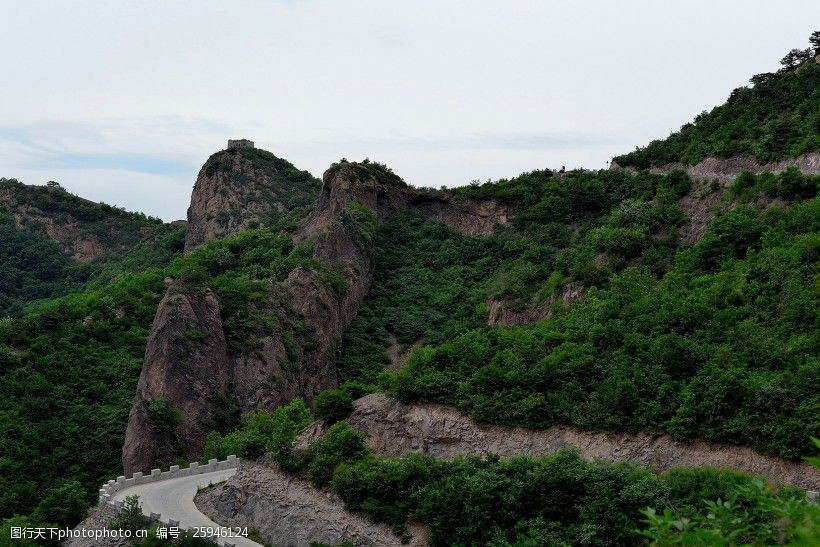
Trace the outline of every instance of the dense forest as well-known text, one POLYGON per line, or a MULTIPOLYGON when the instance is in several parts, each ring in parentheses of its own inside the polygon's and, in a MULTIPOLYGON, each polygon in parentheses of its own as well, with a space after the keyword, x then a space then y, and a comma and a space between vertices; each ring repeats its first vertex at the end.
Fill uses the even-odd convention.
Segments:
POLYGON ((251 302, 264 298, 271 282, 282 279, 297 265, 314 268, 326 275, 333 275, 313 260, 309 245, 294 246, 290 237, 261 227, 209 244, 163 267, 136 274, 123 274, 110 284, 46 302, 21 319, 0 322, 0 430, 5 431, 0 441, 0 515, 25 514, 52 499, 49 488, 59 488, 66 478, 79 482, 78 496, 89 503, 103 479, 118 475, 126 418, 136 387, 149 329, 167 277, 178 279, 191 289, 208 286, 217 294, 229 343, 243 340, 259 328, 274 328, 272 317, 255 312, 251 302))
POLYGON ((665 431, 681 439, 704 438, 745 445, 790 459, 818 451, 810 437, 820 435, 818 346, 817 265, 820 178, 789 171, 776 175, 741 175, 724 195, 735 205, 712 220, 702 238, 693 245, 680 245, 673 235, 685 218, 675 202, 692 184, 682 172, 663 175, 575 172, 562 177, 539 171, 457 192, 511 202, 519 208, 510 228, 490 237, 462 237, 440 223, 412 215, 397 216, 377 229, 373 257, 377 268, 371 291, 346 335, 338 363, 342 389, 319 395, 314 414, 299 400, 270 413, 255 413, 233 434, 211 433, 203 457, 223 457, 233 453, 253 459, 269 451, 281 467, 341 496, 346 505, 406 536, 410 520, 425 523, 432 545, 715 544, 731 538, 734 544, 811 543, 819 534, 820 510, 795 489, 775 488, 743 473, 705 469, 681 469, 659 474, 624 464, 588 463, 570 449, 544 457, 434 459, 421 455, 390 459, 372 454, 361 435, 343 421, 354 397, 379 389, 404 399, 456 405, 478 421, 541 428, 557 423, 617 431, 665 431), (527 307, 569 282, 582 282, 588 291, 582 301, 553 307, 553 316, 531 326, 488 327, 486 299, 501 298, 527 307), (291 450, 294 436, 315 417, 337 424, 302 453, 291 450), (422 340, 400 372, 387 372, 387 349, 393 336, 406 348, 422 340))
MULTIPOLYGON (((403 399, 452 403, 480 421, 541 428, 560 422, 592 429, 666 431, 680 438, 700 437, 748 445, 789 458, 812 453, 809 436, 818 434, 818 370, 817 285, 818 179, 791 171, 778 175, 741 175, 726 195, 739 205, 714 219, 696 245, 681 246, 675 232, 687 219, 676 202, 693 184, 685 174, 653 175, 610 171, 557 174, 539 170, 516 178, 457 190, 463 196, 496 198, 518 208, 510 227, 490 237, 462 237, 438 222, 405 213, 378 228, 373 255, 376 271, 372 289, 344 340, 338 363, 343 391, 319 397, 317 415, 339 419, 353 396, 381 388, 403 399), (583 284, 587 295, 571 306, 555 305, 551 317, 532 326, 487 327, 487 299, 500 299, 512 306, 534 306, 571 281, 583 284), (385 372, 390 335, 406 346, 424 341, 398 373, 385 372), (781 205, 760 208, 776 197, 781 205)), ((310 260, 310 249, 269 228, 255 228, 141 273, 120 273, 108 284, 40 304, 22 318, 0 324, 0 426, 6 432, 0 445, 2 515, 29 514, 34 521, 76 521, 102 479, 117 474, 124 424, 139 372, 145 341, 166 277, 176 278, 191 288, 210 286, 219 297, 228 338, 238 343, 269 319, 254 316, 252 300, 264 297, 265 287, 301 264, 332 274, 310 260)), ((313 465, 333 474, 316 483, 336 489, 350 505, 401 528, 406 517, 430 519, 443 509, 457 515, 463 508, 427 505, 449 481, 525 480, 509 476, 571 461, 579 478, 602 473, 617 481, 650 481, 654 490, 638 497, 627 516, 554 516, 555 521, 531 522, 528 510, 510 516, 510 522, 480 520, 472 531, 459 531, 442 522, 437 542, 469 542, 488 533, 574 542, 589 526, 633 538, 635 522, 650 522, 640 510, 652 507, 662 528, 668 479, 626 467, 586 464, 570 453, 545 459, 469 460, 447 464, 421 458, 390 461, 363 453, 353 455, 384 471, 430 476, 429 499, 415 498, 414 505, 369 509, 331 464, 313 465), (564 518, 578 525, 562 531, 554 524, 564 518), (627 519, 604 525, 598 519, 627 519)), ((297 410, 285 432, 245 435, 266 417, 248 418, 245 430, 229 435, 213 432, 206 456, 235 452, 251 456, 275 445, 284 465, 308 470, 311 465, 290 454, 288 441, 311 415, 297 410)), ((716 479, 722 486, 705 498, 684 490, 693 519, 705 500, 744 495, 728 489, 738 481, 750 488, 750 479, 716 479)), ((594 491, 574 492, 577 507, 594 504, 594 491)), ((790 494, 759 493, 779 499, 790 494)))
POLYGON ((675 202, 692 184, 683 172, 667 176, 644 174, 634 176, 622 171, 573 172, 560 177, 547 170, 527 173, 513 179, 454 190, 458 194, 476 198, 495 198, 518 208, 510 229, 489 237, 463 237, 451 231, 443 224, 408 213, 393 218, 378 229, 374 252, 375 276, 369 295, 346 334, 338 364, 340 379, 373 383, 387 358, 383 350, 392 334, 404 347, 421 340, 430 345, 443 342, 472 329, 487 325, 487 298, 498 299, 514 309, 537 305, 566 284, 576 280, 588 286, 605 286, 611 274, 629 265, 640 266, 657 275, 667 270, 677 245, 675 230, 686 218, 675 202))
POLYGON ((613 159, 621 166, 641 169, 677 162, 695 164, 708 157, 752 156, 763 164, 815 151, 820 147, 820 65, 815 62, 815 56, 820 55, 820 42, 815 33, 812 37, 812 48, 808 50, 794 50, 783 58, 781 71, 756 75, 751 80, 751 86, 735 89, 724 104, 702 113, 666 139, 653 141, 646 146, 613 159))

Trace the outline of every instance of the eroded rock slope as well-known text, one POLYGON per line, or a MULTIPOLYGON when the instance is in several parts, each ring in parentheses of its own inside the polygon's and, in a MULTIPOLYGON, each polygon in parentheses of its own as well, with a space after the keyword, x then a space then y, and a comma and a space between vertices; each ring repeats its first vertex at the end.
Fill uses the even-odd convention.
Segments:
MULTIPOLYGON (((159 462, 169 463, 179 456, 192 460, 201 455, 206 435, 226 406, 233 406, 243 413, 258 409, 272 409, 298 396, 310 403, 319 392, 338 385, 332 354, 368 291, 372 280, 370 249, 375 226, 400 211, 414 210, 438 219, 467 235, 484 234, 509 221, 510 209, 495 202, 457 198, 444 193, 425 193, 412 189, 392 173, 375 165, 343 162, 326 171, 315 207, 294 232, 295 243, 310 242, 315 260, 342 276, 344 289, 334 286, 316 268, 296 267, 283 282, 272 282, 265 302, 257 304, 260 312, 278 317, 284 326, 272 333, 254 337, 239 350, 229 351, 223 333, 218 299, 200 290, 192 291, 171 280, 167 295, 159 306, 149 339, 134 402, 130 413, 123 450, 124 472, 147 471, 159 462), (308 332, 297 359, 287 351, 288 324, 308 332), (186 341, 188 332, 200 333, 204 344, 192 348, 186 341)), ((212 239, 232 235, 275 212, 288 213, 280 208, 289 191, 268 186, 292 183, 256 165, 239 150, 220 152, 218 168, 205 164, 195 185, 189 217, 187 251, 212 239), (229 211, 225 223, 218 220, 225 207, 229 211)))
MULTIPOLYGON (((673 163, 649 168, 649 173, 666 174, 676 170, 682 170, 689 174, 693 179, 700 180, 707 179, 727 182, 732 181, 743 172, 751 172, 757 174, 765 172, 779 173, 791 167, 795 167, 804 174, 816 175, 820 173, 820 152, 814 152, 797 157, 766 164, 761 164, 755 159, 751 157, 737 157, 725 158, 713 157, 707 158, 694 165, 679 163, 673 163)), ((622 169, 614 159, 610 165, 610 169, 622 169)), ((634 167, 625 167, 628 171, 637 172, 634 167)))
POLYGON ((308 547, 315 541, 335 546, 348 540, 358 547, 394 546, 407 545, 411 547, 424 545, 423 534, 418 533, 416 538, 405 544, 383 524, 374 524, 364 516, 345 509, 342 500, 335 494, 317 490, 304 480, 290 476, 268 462, 241 461, 239 470, 228 482, 202 492, 196 498, 197 507, 212 520, 226 526, 247 527, 258 532, 269 544, 308 547))
MULTIPOLYGON (((348 422, 366 436, 372 449, 377 453, 386 456, 401 456, 418 451, 437 458, 449 459, 459 456, 493 453, 501 456, 550 454, 564 447, 576 447, 584 458, 612 461, 629 460, 639 465, 663 471, 671 468, 704 466, 739 470, 763 476, 774 482, 789 484, 812 490, 820 490, 820 470, 804 462, 795 462, 761 454, 748 448, 701 441, 685 443, 664 435, 608 433, 584 431, 564 426, 555 426, 545 430, 534 430, 477 424, 454 408, 434 404, 405 404, 376 393, 354 401, 354 408, 348 422)), ((318 422, 301 433, 296 448, 305 449, 312 439, 323 434, 324 426, 318 422)))

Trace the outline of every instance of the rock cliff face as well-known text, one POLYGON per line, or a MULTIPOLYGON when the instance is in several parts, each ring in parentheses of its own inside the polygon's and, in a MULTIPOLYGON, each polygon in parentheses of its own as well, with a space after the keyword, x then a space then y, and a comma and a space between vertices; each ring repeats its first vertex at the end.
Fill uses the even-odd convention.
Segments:
POLYGON ((194 442, 194 449, 202 450, 202 442, 211 423, 211 405, 201 403, 227 396, 231 377, 226 342, 222 326, 218 302, 213 292, 207 291, 203 294, 186 294, 177 291, 172 284, 159 306, 148 341, 144 364, 137 387, 137 401, 131 408, 123 452, 127 474, 137 470, 149 470, 156 461, 172 462, 182 442, 194 442), (193 344, 189 339, 190 333, 203 333, 202 343, 193 344))
MULTIPOLYGON (((401 456, 414 452, 426 453, 433 457, 449 459, 457 456, 492 453, 504 456, 519 454, 540 455, 552 453, 564 447, 576 447, 584 458, 614 461, 627 460, 662 471, 675 467, 707 466, 740 470, 761 475, 772 481, 794 485, 811 490, 820 490, 820 470, 804 462, 794 462, 760 454, 748 448, 701 441, 683 443, 665 435, 638 434, 634 435, 583 431, 571 427, 557 426, 544 430, 532 430, 477 424, 453 408, 440 405, 424 404, 404 404, 380 394, 372 394, 357 400, 348 421, 366 436, 373 451, 386 456, 401 456)), ((305 449, 311 440, 323 434, 325 426, 318 422, 301 433, 296 445, 298 449, 305 449)))
POLYGON ((186 252, 208 241, 236 234, 252 225, 266 220, 272 215, 291 211, 296 208, 313 205, 319 182, 307 172, 298 170, 292 164, 263 150, 231 148, 212 155, 202 167, 195 183, 189 208, 185 247, 186 252))
MULTIPOLYGON (((366 164, 342 163, 326 171, 316 207, 300 224, 294 235, 295 243, 311 243, 314 259, 342 276, 344 289, 333 287, 316 268, 296 267, 283 282, 271 282, 267 301, 258 305, 261 311, 308 331, 310 342, 303 344, 297 362, 288 352, 284 330, 250 339, 244 348, 231 354, 226 346, 217 299, 211 294, 186 291, 173 281, 159 307, 148 342, 137 392, 129 417, 123 452, 124 472, 148 471, 158 462, 168 463, 179 454, 192 461, 201 454, 207 432, 213 429, 219 415, 231 407, 242 413, 259 409, 272 409, 299 396, 311 404, 318 392, 338 385, 332 355, 369 289, 372 278, 370 248, 377 223, 410 208, 435 217, 468 234, 487 233, 507 220, 509 211, 501 205, 418 193, 394 176, 366 164), (199 346, 189 343, 191 331, 205 343, 199 346)), ((187 248, 240 231, 290 199, 287 189, 269 188, 273 176, 243 155, 246 151, 231 150, 217 154, 220 168, 203 167, 196 185, 189 215, 187 248), (226 224, 215 223, 216 210, 246 202, 246 206, 231 213, 226 224)))
POLYGON ((419 190, 408 186, 394 175, 388 177, 372 164, 360 164, 343 162, 334 166, 325 173, 325 182, 316 211, 324 210, 339 211, 349 200, 355 200, 365 205, 375 213, 379 221, 387 220, 396 213, 403 211, 413 211, 432 219, 441 221, 454 231, 464 235, 488 235, 508 224, 514 212, 508 205, 492 200, 476 200, 454 195, 447 192, 419 190), (338 180, 335 185, 327 185, 328 177, 338 180))

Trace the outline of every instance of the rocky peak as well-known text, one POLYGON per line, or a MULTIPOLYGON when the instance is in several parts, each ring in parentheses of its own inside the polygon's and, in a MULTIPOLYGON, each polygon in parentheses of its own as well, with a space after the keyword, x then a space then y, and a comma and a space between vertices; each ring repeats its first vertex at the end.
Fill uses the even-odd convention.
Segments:
POLYGON ((213 154, 201 168, 193 189, 188 215, 188 227, 185 246, 186 252, 211 240, 234 235, 255 224, 264 224, 300 210, 306 212, 315 200, 320 182, 307 172, 296 169, 292 164, 264 150, 252 146, 232 146, 228 149, 213 154))
POLYGON ((477 200, 454 195, 450 192, 412 188, 385 166, 368 161, 357 163, 343 161, 334 165, 325 172, 319 200, 313 214, 307 219, 306 226, 314 226, 322 216, 335 214, 342 210, 352 201, 359 202, 371 210, 381 223, 400 211, 414 211, 427 217, 444 222, 453 230, 464 235, 487 235, 508 223, 513 213, 510 207, 494 200, 477 200))
MULTIPOLYGON (((200 456, 208 430, 227 400, 242 413, 260 409, 270 410, 301 396, 310 404, 318 393, 337 386, 332 352, 367 292, 372 278, 369 247, 371 240, 362 234, 374 220, 352 218, 347 206, 370 182, 351 175, 340 177, 326 176, 325 186, 329 194, 301 226, 294 239, 312 244, 314 260, 322 266, 296 266, 282 282, 271 280, 266 300, 253 303, 259 312, 282 319, 280 328, 271 333, 254 335, 244 348, 232 350, 226 347, 218 299, 172 282, 159 308, 148 341, 137 393, 129 418, 123 452, 125 473, 149 469, 160 461, 168 462, 180 454, 192 460, 200 456), (190 332, 203 333, 203 339, 209 346, 186 352, 176 351, 190 332), (308 333, 311 342, 293 352, 294 333, 289 330, 291 324, 308 333), (156 417, 159 404, 179 417, 170 427, 156 417), (322 268, 340 275, 345 286, 341 288, 329 280, 322 268)), ((244 156, 244 150, 238 153, 224 152, 216 156, 222 167, 202 169, 192 200, 202 200, 192 204, 188 222, 201 228, 192 244, 241 230, 254 218, 259 219, 276 203, 266 193, 274 180, 271 173, 244 156), (226 198, 230 204, 259 195, 268 201, 260 204, 246 203, 225 227, 215 226, 203 213, 226 198), (236 191, 226 196, 213 188, 223 183, 236 191)), ((278 195, 283 200, 288 197, 283 190, 278 195)))
MULTIPOLYGON (((295 243, 309 243, 318 267, 298 266, 281 282, 271 281, 266 301, 253 304, 264 313, 288 318, 311 336, 296 360, 287 350, 293 339, 284 322, 279 330, 248 341, 247 348, 233 353, 225 348, 217 299, 170 284, 152 327, 136 397, 129 418, 123 453, 124 472, 147 471, 158 461, 166 461, 181 453, 189 459, 200 457, 208 427, 223 401, 234 401, 242 414, 259 409, 270 410, 299 396, 311 404, 318 392, 337 386, 333 352, 369 290, 372 279, 371 247, 377 224, 402 210, 413 210, 442 221, 464 234, 488 234, 512 214, 507 207, 495 202, 457 198, 446 192, 423 192, 410 187, 388 169, 380 164, 340 162, 326 171, 314 210, 300 223, 294 234, 295 243), (203 334, 213 347, 181 355, 174 350, 192 329, 203 334), (162 431, 155 415, 160 403, 180 416, 172 431, 162 431), (329 270, 338 278, 335 284, 325 275, 329 270)), ((224 151, 212 156, 199 173, 189 212, 187 250, 212 239, 234 234, 282 208, 295 195, 314 199, 312 179, 267 152, 244 148, 224 151)))

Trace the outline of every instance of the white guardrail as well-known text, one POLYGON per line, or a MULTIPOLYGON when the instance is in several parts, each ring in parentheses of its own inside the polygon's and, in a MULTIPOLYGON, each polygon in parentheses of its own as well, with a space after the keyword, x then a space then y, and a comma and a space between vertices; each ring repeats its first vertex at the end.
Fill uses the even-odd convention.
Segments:
MULTIPOLYGON (((133 486, 151 483, 179 477, 183 477, 236 468, 239 464, 239 459, 234 455, 229 455, 223 462, 216 459, 210 459, 207 464, 200 464, 192 461, 187 468, 182 468, 178 465, 172 465, 167 472, 159 469, 153 469, 150 474, 146 475, 142 472, 135 472, 131 478, 120 476, 115 480, 109 480, 99 491, 99 503, 119 510, 124 506, 122 501, 114 500, 114 496, 121 491, 133 486)), ((156 513, 145 514, 151 523, 161 523, 170 527, 179 526, 179 522, 156 513)), ((230 543, 229 540, 218 544, 225 547, 234 547, 234 543, 230 543)))

